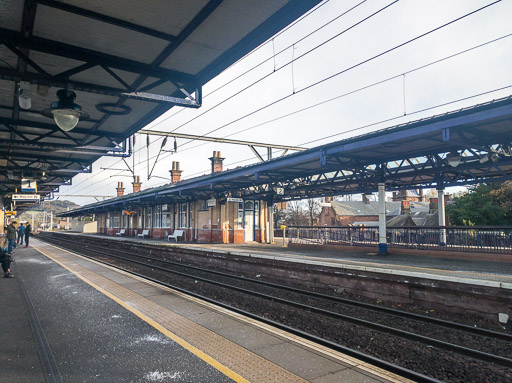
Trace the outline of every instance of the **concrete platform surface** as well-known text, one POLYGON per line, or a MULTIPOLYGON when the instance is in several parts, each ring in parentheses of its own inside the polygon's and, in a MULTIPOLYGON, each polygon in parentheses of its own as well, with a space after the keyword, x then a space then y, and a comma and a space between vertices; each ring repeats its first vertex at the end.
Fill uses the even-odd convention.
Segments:
POLYGON ((0 382, 213 382, 313 382, 318 383, 341 382, 409 382, 407 380, 357 360, 276 329, 155 284, 86 259, 34 239, 31 247, 18 249, 15 253, 14 279, 0 279, 2 312, 0 323, 4 331, 0 332, 0 382))

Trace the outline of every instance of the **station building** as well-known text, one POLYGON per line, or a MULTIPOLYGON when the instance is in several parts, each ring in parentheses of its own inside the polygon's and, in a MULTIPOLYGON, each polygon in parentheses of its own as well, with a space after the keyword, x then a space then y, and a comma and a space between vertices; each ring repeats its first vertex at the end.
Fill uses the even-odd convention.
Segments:
POLYGON ((136 236, 147 233, 149 238, 165 239, 176 230, 184 231, 181 239, 191 242, 207 243, 271 242, 272 219, 267 200, 255 198, 247 199, 233 192, 209 193, 203 189, 193 187, 198 183, 203 183, 222 171, 223 159, 220 152, 215 151, 210 159, 212 163, 212 174, 181 181, 180 163, 173 161, 171 173, 171 183, 160 187, 141 190, 140 177, 134 176, 133 193, 126 194, 123 182, 118 182, 116 198, 88 205, 65 214, 70 216, 93 215, 97 225, 97 233, 112 235, 136 236), (174 192, 179 187, 180 191, 174 192))

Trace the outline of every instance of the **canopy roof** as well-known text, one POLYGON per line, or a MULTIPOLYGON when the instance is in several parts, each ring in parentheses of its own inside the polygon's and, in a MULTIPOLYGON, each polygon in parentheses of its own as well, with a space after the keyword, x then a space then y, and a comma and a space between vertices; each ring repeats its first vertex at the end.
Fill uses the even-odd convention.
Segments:
POLYGON ((456 111, 388 128, 372 133, 328 144, 262 163, 194 178, 97 203, 63 214, 73 216, 131 207, 219 197, 242 197, 246 199, 266 199, 274 202, 324 196, 372 192, 377 191, 379 182, 385 182, 387 191, 435 187, 441 189, 445 187, 503 180, 512 178, 512 96, 502 99, 456 111))
POLYGON ((125 139, 174 106, 199 107, 201 103, 201 86, 317 4, 321 0, 108 0, 3 0, 0 4, 0 193, 7 197, 18 188, 22 177, 38 180, 38 192, 44 197, 57 190, 59 185, 70 185, 72 177, 78 173, 91 172, 91 164, 102 155, 128 156, 132 151, 125 139), (76 102, 89 117, 83 118, 73 130, 67 133, 56 126, 49 111, 41 113, 57 100, 56 93, 60 88, 76 92, 76 102), (23 110, 19 95, 30 98, 31 107, 23 110))

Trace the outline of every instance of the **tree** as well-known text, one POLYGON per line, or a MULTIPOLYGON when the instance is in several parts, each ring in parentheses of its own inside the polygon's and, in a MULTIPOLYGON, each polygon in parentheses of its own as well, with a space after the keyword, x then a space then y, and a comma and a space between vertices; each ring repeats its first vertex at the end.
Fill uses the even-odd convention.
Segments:
POLYGON ((490 192, 492 198, 503 210, 506 220, 508 224, 512 223, 512 181, 504 181, 506 182, 495 184, 494 188, 490 192))
POLYGON ((320 200, 321 199, 316 198, 306 199, 306 206, 309 219, 309 222, 310 226, 314 226, 316 224, 321 211, 320 200))
POLYGON ((302 225, 307 225, 308 218, 305 209, 304 205, 302 201, 292 201, 287 203, 286 216, 286 224, 289 225, 301 226, 302 225))
MULTIPOLYGON (((451 224, 468 226, 479 225, 504 225, 512 223, 508 218, 505 210, 498 201, 498 197, 503 199, 507 194, 507 190, 497 191, 501 189, 501 185, 480 184, 472 188, 465 194, 455 198, 452 204, 447 205, 446 212, 451 224)), ((508 192, 512 193, 512 189, 508 192)), ((510 204, 510 201, 505 202, 510 204)))

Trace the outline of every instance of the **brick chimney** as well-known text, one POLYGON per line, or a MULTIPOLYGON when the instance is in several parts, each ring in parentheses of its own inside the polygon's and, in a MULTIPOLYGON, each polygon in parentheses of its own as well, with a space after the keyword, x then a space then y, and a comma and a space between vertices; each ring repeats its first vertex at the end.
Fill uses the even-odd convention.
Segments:
POLYGON ((118 185, 116 189, 117 191, 117 197, 119 197, 124 195, 124 191, 125 189, 123 185, 123 182, 118 182, 118 185))
POLYGON ((179 162, 173 161, 172 164, 172 169, 170 170, 171 178, 171 183, 175 183, 180 181, 181 179, 182 170, 180 170, 180 164, 179 162))
POLYGON ((410 214, 411 212, 410 205, 410 201, 401 201, 401 214, 406 214, 406 213, 410 214))
POLYGON ((372 194, 363 193, 362 195, 362 199, 365 204, 370 204, 369 196, 372 194))
POLYGON ((141 187, 140 176, 134 176, 134 182, 132 183, 133 187, 133 192, 135 193, 140 191, 141 189, 141 187))
POLYGON ((221 152, 219 151, 214 151, 213 154, 213 156, 209 158, 211 160, 212 166, 212 174, 218 172, 222 172, 223 168, 223 160, 226 158, 221 158, 221 152))

